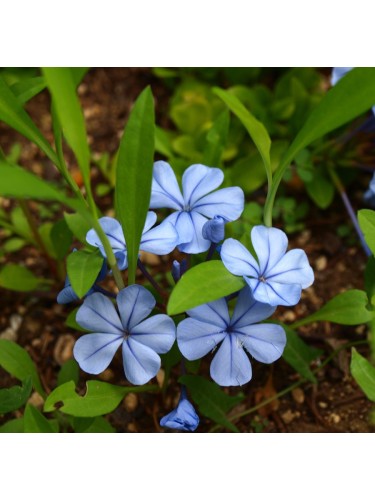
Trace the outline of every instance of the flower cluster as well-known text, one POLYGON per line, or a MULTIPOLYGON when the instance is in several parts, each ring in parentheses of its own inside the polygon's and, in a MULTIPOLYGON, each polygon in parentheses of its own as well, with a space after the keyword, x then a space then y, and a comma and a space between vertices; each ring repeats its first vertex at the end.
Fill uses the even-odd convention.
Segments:
MULTIPOLYGON (((294 305, 300 300, 302 290, 312 284, 314 277, 305 252, 299 249, 287 251, 288 239, 280 229, 255 226, 251 232, 252 243, 256 256, 252 255, 241 243, 231 238, 225 240, 220 249, 220 258, 230 272, 243 278, 246 284, 238 296, 231 315, 228 306, 228 298, 222 298, 187 311, 187 317, 176 326, 173 320, 165 314, 150 315, 155 308, 156 300, 150 292, 140 285, 132 285, 118 292, 116 299, 116 308, 113 300, 98 292, 96 285, 89 291, 77 313, 76 320, 79 325, 90 332, 80 337, 74 346, 74 356, 82 369, 90 374, 99 374, 109 366, 117 350, 121 347, 125 377, 133 384, 145 384, 158 373, 161 365, 160 354, 168 352, 176 339, 180 351, 187 360, 195 360, 215 351, 210 368, 211 377, 218 384, 224 386, 238 386, 249 382, 253 374, 249 355, 262 363, 272 363, 282 355, 286 342, 285 331, 280 325, 264 321, 274 313, 277 305, 294 305)), ((168 254, 176 248, 182 252, 192 254, 208 251, 207 258, 211 257, 218 244, 224 240, 226 224, 239 218, 244 208, 244 193, 239 187, 218 188, 224 180, 224 173, 219 169, 197 164, 189 167, 182 175, 182 192, 172 169, 166 162, 159 161, 154 164, 150 209, 169 209, 173 212, 160 224, 155 226, 157 218, 155 211, 148 212, 139 248, 158 255, 168 254)), ((194 431, 200 420, 186 395, 186 388, 182 387, 180 401, 173 411, 161 419, 160 425, 174 429, 194 431)), ((120 270, 126 269, 128 264, 126 239, 121 225, 116 219, 104 217, 99 220, 112 248, 120 270)), ((173 262, 172 275, 176 283, 187 269, 187 260, 173 262)), ((87 243, 98 248, 105 259, 106 253, 96 232, 92 229, 87 234, 87 243)), ((77 299, 68 282, 59 296, 59 302, 77 299)), ((103 280, 107 269, 101 271, 97 281, 103 280)))

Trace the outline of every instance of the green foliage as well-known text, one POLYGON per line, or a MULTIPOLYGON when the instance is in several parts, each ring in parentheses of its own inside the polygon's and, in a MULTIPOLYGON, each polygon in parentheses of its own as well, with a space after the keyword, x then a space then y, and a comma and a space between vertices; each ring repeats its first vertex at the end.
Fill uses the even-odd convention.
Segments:
POLYGON ((60 386, 73 380, 74 384, 78 384, 79 378, 79 366, 73 358, 66 361, 62 366, 58 374, 57 381, 57 386, 60 386))
POLYGON ((115 199, 116 203, 116 212, 122 224, 126 239, 128 255, 128 274, 129 284, 134 284, 140 242, 150 201, 154 154, 154 140, 155 133, 154 104, 151 90, 148 86, 140 95, 135 103, 125 129, 118 152, 115 199))
POLYGON ((94 418, 84 418, 74 417, 72 421, 72 427, 76 433, 112 433, 116 432, 113 426, 103 417, 99 416, 94 418))
POLYGON ((175 286, 169 299, 167 308, 168 314, 173 315, 181 313, 202 304, 216 300, 239 290, 244 287, 244 281, 241 277, 235 276, 229 272, 221 261, 208 261, 195 266, 184 274, 175 286))
POLYGON ((0 287, 1 287, 16 291, 27 292, 31 291, 37 288, 39 284, 39 280, 35 277, 33 273, 26 268, 20 265, 14 264, 7 264, 0 269, 0 287))
POLYGON ((11 341, 4 339, 0 339, 0 366, 14 377, 21 381, 23 381, 30 377, 36 391, 43 397, 46 395, 42 387, 35 365, 27 351, 17 344, 11 341))
POLYGON ((63 384, 50 393, 45 402, 44 411, 49 412, 54 411, 57 403, 61 412, 78 417, 94 417, 106 414, 112 412, 120 403, 126 394, 133 392, 140 392, 158 390, 157 386, 123 387, 110 384, 103 382, 91 380, 86 382, 87 388, 85 395, 81 396, 77 394, 74 381, 70 381, 63 384))
POLYGON ((284 360, 291 366, 303 377, 313 383, 317 382, 315 375, 311 372, 310 366, 311 362, 321 355, 323 351, 309 346, 300 338, 294 330, 283 324, 284 329, 287 337, 287 342, 283 354, 284 360))
POLYGON ((90 290, 90 289, 94 283, 103 265, 103 258, 99 252, 100 251, 90 252, 84 250, 80 250, 75 252, 70 253, 67 259, 67 271, 69 279, 74 291, 80 299, 90 290))
POLYGON ((352 348, 352 356, 350 368, 352 375, 362 390, 371 401, 375 402, 375 367, 368 362, 364 357, 359 354, 355 348, 352 348))
POLYGON ((367 209, 363 209, 358 212, 358 221, 364 235, 366 242, 370 249, 373 254, 375 254, 375 211, 367 209))
POLYGON ((58 427, 56 427, 56 424, 49 420, 36 408, 30 404, 27 404, 25 409, 24 418, 24 433, 54 433, 58 432, 58 427))
POLYGON ((235 396, 229 396, 222 391, 216 383, 207 380, 202 377, 193 375, 184 375, 179 378, 179 382, 185 385, 190 391, 192 399, 198 406, 200 412, 207 417, 211 419, 215 422, 227 428, 233 432, 239 432, 237 428, 233 423, 229 421, 226 415, 229 411, 243 400, 243 395, 239 394, 235 396))
POLYGON ((32 389, 32 381, 30 376, 22 382, 22 386, 14 386, 8 389, 0 389, 0 415, 9 412, 13 411, 19 408, 25 404, 29 397, 32 389))

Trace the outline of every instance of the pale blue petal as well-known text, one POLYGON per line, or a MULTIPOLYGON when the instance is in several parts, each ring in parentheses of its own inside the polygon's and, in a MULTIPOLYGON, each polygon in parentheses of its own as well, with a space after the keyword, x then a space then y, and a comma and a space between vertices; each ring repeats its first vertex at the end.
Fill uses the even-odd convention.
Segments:
POLYGON ((205 166, 201 164, 195 164, 186 169, 182 178, 183 194, 185 206, 190 208, 195 204, 197 200, 220 186, 224 179, 224 175, 222 170, 205 166))
POLYGON ((218 384, 222 386, 238 386, 249 382, 252 376, 252 371, 249 359, 243 349, 242 344, 234 334, 227 335, 211 363, 210 370, 210 374, 213 380, 218 384))
POLYGON ((202 322, 191 318, 187 318, 179 323, 177 327, 177 340, 178 346, 182 354, 189 360, 199 359, 212 350, 222 341, 227 334, 223 329, 212 324, 202 322))
POLYGON ((264 282, 258 280, 258 281, 244 277, 245 280, 252 290, 254 298, 258 301, 266 303, 272 306, 283 305, 289 306, 297 304, 299 302, 301 295, 301 286, 297 284, 281 284, 271 280, 264 282))
POLYGON ((143 385, 156 375, 160 368, 161 364, 161 360, 157 353, 150 348, 129 337, 126 341, 123 342, 122 350, 125 375, 128 381, 136 385, 143 385))
POLYGON ((202 230, 202 234, 204 238, 214 243, 218 243, 224 239, 225 235, 225 221, 222 217, 218 216, 214 216, 213 220, 208 220, 204 225, 202 230))
POLYGON ((244 194, 241 188, 237 187, 227 187, 229 188, 224 188, 207 195, 197 200, 192 207, 192 209, 209 218, 213 218, 215 215, 220 216, 229 221, 233 221, 239 218, 244 209, 244 194))
POLYGON ((187 314, 191 317, 197 320, 214 325, 224 330, 226 329, 229 324, 230 320, 227 303, 225 299, 221 297, 221 299, 199 306, 187 311, 187 314))
POLYGON ((195 431, 199 424, 199 418, 195 411, 193 406, 186 398, 182 398, 175 409, 160 420, 160 425, 171 429, 187 431, 195 431))
POLYGON ((256 360, 268 364, 273 362, 281 357, 286 344, 286 335, 284 329, 279 325, 268 323, 262 323, 264 324, 251 325, 236 329, 236 334, 241 340, 244 346, 256 360))
POLYGON ((154 162, 152 187, 150 204, 150 208, 171 208, 177 210, 183 209, 184 201, 173 170, 169 164, 163 161, 154 162))
POLYGON ((149 347, 158 353, 165 353, 170 350, 176 338, 176 327, 174 321, 168 316, 164 314, 158 314, 146 319, 131 329, 130 333, 133 339, 149 347))
POLYGON ((117 294, 117 302, 123 328, 125 330, 130 332, 133 328, 150 314, 155 306, 156 301, 152 293, 140 285, 135 284, 123 289, 117 294))
POLYGON ((116 251, 115 250, 114 255, 116 259, 119 270, 123 270, 127 268, 128 266, 127 251, 116 251))
POLYGON ((334 69, 333 67, 331 78, 331 84, 332 86, 336 85, 337 82, 350 71, 354 68, 351 67, 335 67, 334 69))
MULTIPOLYGON (((114 251, 119 250, 123 251, 127 249, 126 248, 125 240, 122 228, 120 223, 116 219, 109 217, 103 217, 98 220, 101 226, 109 241, 110 245, 114 251)), ((106 256, 105 251, 99 238, 95 230, 91 229, 86 236, 86 240, 90 245, 98 247, 104 256, 106 256)))
POLYGON ((284 255, 287 249, 288 241, 286 234, 278 228, 270 228, 260 225, 253 227, 251 234, 251 240, 259 262, 260 274, 263 276, 268 274, 268 270, 272 268, 284 255))
POLYGON ((190 254, 194 254, 201 253, 207 251, 210 246, 210 241, 204 239, 202 234, 203 226, 207 220, 203 216, 196 212, 192 211, 193 212, 187 213, 191 219, 194 232, 192 240, 186 243, 180 244, 177 248, 182 252, 190 254))
POLYGON ((75 344, 73 350, 74 357, 78 363, 81 369, 90 374, 98 374, 104 371, 108 366, 112 360, 117 350, 123 342, 123 336, 109 333, 93 333, 81 336, 75 344))
POLYGON ((78 296, 76 294, 73 289, 71 285, 67 285, 58 294, 56 299, 58 304, 67 304, 74 301, 79 300, 78 296))
POLYGON ((171 223, 175 228, 177 232, 178 236, 178 244, 188 243, 193 240, 194 234, 194 228, 192 220, 189 213, 184 211, 178 211, 180 212, 175 212, 166 218, 163 223, 171 223))
POLYGON ((232 329, 236 329, 262 321, 272 315, 277 308, 255 300, 249 287, 245 286, 239 294, 230 323, 232 329))
POLYGON ((174 250, 177 245, 178 241, 178 235, 177 231, 173 225, 169 222, 164 221, 164 222, 157 226, 143 233, 140 244, 140 249, 154 254, 160 255, 164 255, 168 254, 174 250))
POLYGON ((151 229, 152 226, 154 226, 157 220, 157 216, 155 212, 151 211, 149 211, 146 216, 146 218, 144 228, 142 234, 143 234, 151 229))
POLYGON ((306 253, 301 249, 293 249, 286 253, 278 263, 267 271, 266 277, 267 281, 290 284, 299 284, 303 289, 308 287, 314 282, 314 275, 313 270, 310 265, 306 253))
POLYGON ((257 277, 259 274, 259 265, 249 251, 238 241, 232 238, 224 240, 220 253, 221 258, 225 266, 232 274, 240 276, 250 276, 257 277))
POLYGON ((86 298, 85 298, 84 302, 77 311, 76 318, 77 323, 83 328, 90 331, 103 333, 101 332, 123 335, 123 328, 117 312, 111 300, 107 297, 100 293, 94 293, 86 298))

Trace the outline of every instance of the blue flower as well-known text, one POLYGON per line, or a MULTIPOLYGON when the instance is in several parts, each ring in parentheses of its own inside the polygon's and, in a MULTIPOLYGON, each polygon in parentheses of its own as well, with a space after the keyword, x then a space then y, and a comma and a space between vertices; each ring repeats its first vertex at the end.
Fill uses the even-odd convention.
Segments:
POLYGON ((160 425, 171 429, 187 431, 195 431, 199 424, 199 418, 192 404, 188 400, 186 396, 186 390, 183 388, 181 392, 181 396, 178 404, 176 408, 171 412, 165 416, 160 420, 160 425))
POLYGON ((199 164, 191 165, 184 173, 182 179, 182 195, 175 174, 169 164, 163 161, 157 161, 154 167, 150 208, 170 208, 176 211, 165 219, 172 223, 178 232, 179 240, 178 249, 183 252, 194 254, 206 251, 210 246, 210 241, 204 238, 202 234, 202 229, 207 220, 219 216, 228 221, 236 220, 241 214, 244 208, 244 193, 239 187, 229 187, 212 192, 224 181, 224 173, 219 168, 212 168, 199 164))
POLYGON ((252 367, 244 348, 257 360, 264 363, 272 363, 282 355, 286 342, 286 336, 282 326, 270 323, 256 324, 270 316, 275 311, 275 307, 255 301, 249 289, 245 287, 239 294, 233 314, 230 318, 225 298, 197 307, 186 312, 190 317, 180 322, 177 328, 177 340, 180 351, 189 360, 199 359, 221 344, 211 363, 210 372, 212 379, 221 386, 238 386, 249 382, 252 376, 252 367))
MULTIPOLYGON (((338 81, 342 78, 349 72, 354 68, 352 67, 336 67, 332 69, 331 80, 331 84, 332 86, 336 85, 338 81)), ((373 114, 375 115, 375 106, 373 106, 372 109, 373 114)))
POLYGON ((202 234, 204 238, 214 243, 218 243, 224 239, 225 235, 225 219, 219 216, 215 216, 212 220, 207 221, 204 225, 202 230, 202 234))
MULTIPOLYGON (((165 221, 156 227, 152 228, 156 222, 157 216, 155 212, 148 212, 146 219, 145 224, 140 243, 140 249, 158 255, 165 255, 169 253, 176 247, 178 240, 178 235, 173 225, 165 221)), ((103 217, 98 221, 108 238, 118 264, 120 270, 128 268, 127 253, 127 248, 124 234, 121 225, 116 219, 109 217, 103 217)), ((91 228, 86 235, 86 240, 90 245, 98 247, 103 256, 107 257, 104 248, 95 230, 91 228)))
MULTIPOLYGON (((58 294, 56 299, 58 304, 67 304, 74 301, 80 300, 76 293, 74 291, 67 274, 65 281, 64 287, 58 294)), ((96 283, 99 283, 104 280, 107 274, 108 270, 106 261, 103 261, 102 267, 96 279, 94 285, 90 289, 85 295, 85 297, 95 292, 96 287, 96 283)), ((74 249, 73 252, 78 250, 74 249)))
POLYGON ((370 206, 375 209, 375 172, 369 184, 369 188, 366 191, 363 196, 364 201, 370 206))
POLYGON ((310 286, 314 280, 314 275, 305 252, 300 249, 294 249, 287 252, 288 239, 285 233, 279 229, 262 226, 254 226, 251 232, 251 238, 258 262, 241 243, 231 238, 224 241, 220 255, 225 266, 232 274, 242 276, 252 291, 255 299, 260 302, 266 303, 272 306, 283 305, 291 306, 297 304, 300 299, 302 290, 310 286))
POLYGON ((157 374, 161 364, 161 360, 157 353, 167 353, 174 343, 176 329, 173 320, 165 314, 158 314, 145 319, 152 311, 156 302, 152 294, 140 285, 132 285, 122 290, 117 295, 118 314, 112 301, 100 293, 95 293, 86 298, 83 304, 79 309, 76 316, 77 323, 87 330, 94 332, 83 336, 78 339, 73 350, 74 356, 83 371, 92 374, 99 374, 107 368, 119 347, 122 346, 123 363, 126 378, 133 384, 141 385, 146 383, 157 374))

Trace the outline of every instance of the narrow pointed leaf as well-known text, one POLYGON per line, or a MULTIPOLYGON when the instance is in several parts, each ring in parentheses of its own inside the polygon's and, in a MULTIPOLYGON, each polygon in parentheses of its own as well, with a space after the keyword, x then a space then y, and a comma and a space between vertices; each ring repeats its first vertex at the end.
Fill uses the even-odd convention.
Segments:
POLYGON ((11 290, 25 292, 31 291, 37 288, 40 282, 38 278, 28 269, 22 266, 15 264, 7 264, 0 269, 0 287, 2 287, 11 290))
POLYGON ((230 273, 221 261, 216 260, 202 263, 185 272, 174 288, 170 297, 167 308, 168 314, 173 315, 178 314, 202 304, 213 301, 240 290, 245 284, 243 279, 230 273))
POLYGON ((46 86, 45 81, 43 77, 37 76, 39 77, 28 78, 20 81, 11 86, 11 90, 18 99, 21 104, 25 104, 28 101, 33 97, 42 91, 46 86))
POLYGON ((67 259, 67 271, 69 279, 75 293, 81 298, 88 292, 94 283, 100 271, 103 264, 103 258, 99 252, 88 252, 80 250, 75 252, 70 253, 67 259))
POLYGON ((362 390, 371 401, 375 402, 375 367, 367 360, 357 352, 355 348, 352 348, 352 358, 350 367, 352 375, 362 390))
POLYGON ((54 433, 58 431, 51 421, 45 418, 40 411, 30 404, 29 403, 26 407, 24 415, 24 433, 54 433))
POLYGON ((17 385, 12 387, 8 389, 0 389, 0 415, 9 412, 16 410, 25 404, 29 397, 32 389, 32 381, 30 376, 22 382, 22 386, 17 385))
POLYGON ((375 255, 375 210, 363 209, 358 211, 358 221, 364 236, 367 244, 374 255, 375 255))
POLYGON ((121 222, 126 239, 128 254, 128 268, 129 284, 134 283, 140 242, 150 201, 154 152, 155 131, 154 104, 151 90, 148 86, 136 100, 127 124, 119 147, 117 164, 115 197, 116 203, 116 212, 121 222))

